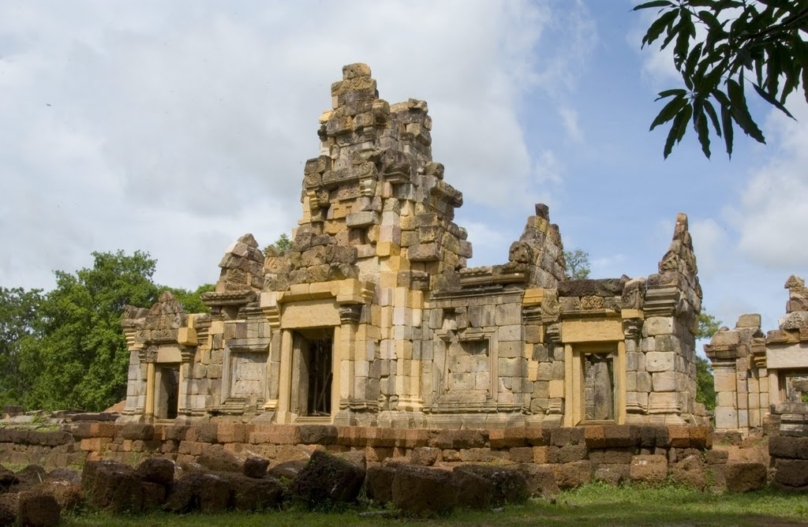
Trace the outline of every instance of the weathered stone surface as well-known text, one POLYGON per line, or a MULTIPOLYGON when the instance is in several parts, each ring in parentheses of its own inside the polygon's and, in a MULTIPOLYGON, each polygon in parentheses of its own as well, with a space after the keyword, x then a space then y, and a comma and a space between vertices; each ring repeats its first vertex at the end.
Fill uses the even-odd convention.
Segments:
POLYGON ((808 486, 808 460, 794 459, 777 459, 775 465, 776 470, 774 478, 774 482, 785 487, 799 488, 808 486))
POLYGON ((258 479, 266 477, 269 465, 269 461, 263 458, 255 456, 250 456, 245 459, 243 466, 243 474, 252 478, 258 478, 258 479))
POLYGON ((440 449, 432 447, 419 447, 414 449, 411 455, 410 463, 414 465, 431 466, 435 464, 440 454, 440 449))
POLYGON ((457 489, 457 506, 461 508, 484 510, 489 509, 492 505, 494 490, 494 485, 492 481, 471 471, 465 470, 459 470, 456 468, 452 474, 452 483, 457 489))
POLYGON ((47 493, 54 497, 63 511, 69 512, 77 508, 83 503, 84 499, 83 493, 80 484, 70 482, 61 480, 47 480, 33 490, 47 493))
POLYGON ((628 479, 630 470, 630 465, 626 464, 622 465, 618 464, 605 464, 598 466, 594 473, 593 480, 599 481, 616 486, 628 479))
POLYGON ((458 490, 452 481, 452 473, 443 470, 403 465, 397 468, 392 487, 392 499, 393 505, 407 515, 422 517, 447 514, 457 505, 458 495, 458 490))
POLYGON ((542 497, 547 500, 552 500, 559 494, 560 490, 555 478, 555 474, 549 467, 532 464, 521 464, 518 469, 526 479, 528 493, 532 497, 542 497))
POLYGON ((168 497, 166 508, 173 512, 184 512, 201 511, 207 513, 213 513, 226 511, 231 500, 231 488, 227 481, 218 475, 209 473, 190 473, 182 476, 174 483, 168 497))
POLYGON ((591 482, 593 475, 593 466, 590 461, 583 460, 560 465, 551 465, 551 469, 553 470, 558 487, 562 490, 572 489, 591 482))
POLYGON ((274 478, 292 480, 305 468, 308 463, 308 459, 297 459, 295 460, 285 461, 272 466, 268 471, 268 475, 274 478))
POLYGON ((241 511, 258 511, 279 506, 283 496, 283 490, 280 482, 272 478, 258 479, 239 474, 232 474, 228 473, 221 476, 226 480, 231 490, 233 509, 241 511))
POLYGON ((198 458, 198 463, 209 470, 223 472, 242 472, 242 464, 238 458, 230 452, 225 450, 220 446, 208 446, 202 450, 201 454, 198 458))
POLYGON ((366 481, 366 489, 368 498, 379 504, 385 504, 392 501, 392 492, 393 482, 396 472, 396 468, 391 466, 375 466, 367 468, 366 481))
POLYGON ((137 475, 144 481, 158 484, 164 487, 168 487, 173 483, 174 479, 175 466, 174 462, 168 459, 160 458, 147 458, 137 466, 137 475))
POLYGON ((671 468, 671 479, 677 483, 690 486, 702 490, 705 488, 707 481, 704 470, 703 464, 697 456, 691 455, 676 463, 671 468))
POLYGON ((141 490, 142 502, 141 509, 145 512, 152 511, 160 508, 166 503, 167 491, 165 486, 157 483, 146 481, 141 481, 141 490))
POLYGON ((453 469, 456 471, 469 472, 484 478, 491 482, 493 486, 492 501, 492 506, 498 506, 508 503, 520 503, 526 500, 530 495, 526 479, 522 473, 515 469, 494 466, 492 465, 462 465, 453 469))
POLYGON ((668 462, 666 457, 661 455, 637 455, 632 458, 629 474, 630 480, 656 485, 663 484, 668 475, 668 462))
POLYGON ((0 526, 5 527, 10 527, 16 524, 17 517, 18 499, 19 495, 16 493, 11 494, 0 494, 0 526))
POLYGON ((140 511, 142 506, 141 481, 134 469, 120 463, 105 461, 99 462, 87 462, 83 468, 81 486, 88 504, 92 507, 98 509, 107 509, 115 513, 136 512, 140 511))
POLYGON ((321 451, 315 451, 305 467, 290 484, 289 491, 292 498, 310 508, 327 507, 334 504, 351 502, 355 500, 358 495, 365 477, 365 471, 356 465, 321 451))
POLYGON ((61 516, 61 507, 53 495, 46 492, 29 491, 19 492, 17 518, 18 524, 27 527, 51 527, 59 524, 61 516))
POLYGON ((765 466, 761 463, 730 463, 725 465, 723 470, 726 480, 726 487, 729 492, 736 492, 740 493, 757 490, 764 488, 767 480, 767 471, 765 466))

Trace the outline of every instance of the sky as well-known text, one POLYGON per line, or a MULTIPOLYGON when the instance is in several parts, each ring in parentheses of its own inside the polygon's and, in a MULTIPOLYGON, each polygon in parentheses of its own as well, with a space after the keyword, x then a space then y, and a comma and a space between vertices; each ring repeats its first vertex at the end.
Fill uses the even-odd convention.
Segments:
POLYGON ((252 232, 263 247, 294 228, 301 215, 300 190, 305 159, 318 156, 317 118, 330 107, 330 83, 341 79, 342 65, 361 61, 371 66, 381 97, 392 103, 412 98, 427 100, 433 121, 433 157, 446 166, 445 180, 465 194, 455 222, 467 228, 475 252, 469 266, 503 263, 537 202, 547 203, 567 248, 588 251, 594 278, 653 275, 670 242, 677 212, 688 213, 707 310, 731 328, 741 313, 762 313, 765 329, 775 329, 788 297, 783 285, 790 274, 808 276, 808 106, 799 95, 789 99, 796 122, 757 102, 750 105, 769 142, 763 147, 736 130, 735 153, 730 161, 716 142, 712 161, 704 158, 692 130, 666 161, 661 153, 668 129, 648 130, 662 103, 653 102, 659 90, 680 86, 669 55, 654 48, 642 50, 639 44, 652 15, 631 12, 634 0, 450 0, 212 1, 0 0, 0 283, 0 287, 53 288, 55 269, 70 272, 92 265, 92 251, 143 250, 157 259, 156 282, 185 289, 217 281, 218 263, 227 247, 241 235, 252 232))

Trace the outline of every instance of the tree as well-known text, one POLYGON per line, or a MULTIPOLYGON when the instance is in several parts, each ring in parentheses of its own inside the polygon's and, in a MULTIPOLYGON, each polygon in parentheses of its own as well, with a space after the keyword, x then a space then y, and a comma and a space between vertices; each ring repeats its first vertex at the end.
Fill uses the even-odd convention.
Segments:
POLYGON ((74 274, 56 271, 56 288, 47 294, 40 305, 35 326, 40 338, 23 347, 20 368, 22 373, 32 384, 23 397, 26 406, 30 408, 57 409, 67 408, 99 411, 119 401, 125 396, 129 354, 121 326, 123 307, 129 304, 140 307, 149 307, 156 301, 159 289, 152 281, 156 263, 148 254, 136 251, 131 257, 120 251, 114 253, 93 253, 94 267, 82 269, 74 274))
POLYGON ((23 396, 29 386, 29 379, 22 375, 20 364, 23 353, 23 349, 29 339, 37 338, 36 323, 39 307, 42 301, 41 290, 35 289, 27 291, 21 288, 8 289, 0 287, 0 404, 20 404, 23 396))
POLYGON ((590 269, 589 254, 581 249, 576 249, 573 251, 564 251, 564 256, 566 264, 566 270, 569 276, 573 279, 587 279, 590 274, 590 269))
POLYGON ((808 46, 802 37, 808 29, 808 0, 656 0, 637 5, 634 10, 659 8, 658 16, 651 24, 642 40, 642 46, 651 45, 664 34, 661 50, 673 44, 673 61, 685 87, 661 91, 657 100, 669 99, 652 123, 651 130, 660 125, 671 122, 663 153, 666 158, 681 140, 691 122, 705 156, 710 157, 710 123, 715 134, 723 138, 727 154, 731 157, 733 149, 734 125, 760 143, 765 143, 765 137, 752 117, 747 105, 746 90, 749 85, 765 101, 793 118, 785 106, 789 95, 801 88, 808 101, 808 46))
POLYGON ((181 288, 163 287, 163 290, 168 290, 181 305, 185 313, 208 313, 211 309, 202 303, 201 296, 203 293, 215 291, 215 284, 203 284, 193 291, 188 290, 181 288))
MULTIPOLYGON (((707 409, 713 411, 716 405, 716 396, 714 378, 710 362, 706 359, 696 355, 697 385, 697 390, 696 401, 704 404, 707 409)), ((699 325, 696 337, 699 339, 704 339, 711 338, 718 330, 721 325, 721 321, 717 320, 714 316, 707 313, 703 305, 699 317, 699 325)))
POLYGON ((282 233, 276 241, 265 249, 264 252, 266 254, 270 248, 275 248, 280 254, 284 254, 291 249, 293 243, 286 233, 282 233))

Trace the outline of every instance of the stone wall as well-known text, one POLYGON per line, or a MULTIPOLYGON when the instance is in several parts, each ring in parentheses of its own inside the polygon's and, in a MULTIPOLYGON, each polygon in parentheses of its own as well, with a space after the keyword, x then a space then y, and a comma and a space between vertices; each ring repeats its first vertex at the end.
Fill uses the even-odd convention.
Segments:
POLYGON ((35 463, 48 467, 80 465, 89 460, 106 459, 135 464, 147 457, 164 457, 181 463, 194 461, 207 449, 222 449, 240 456, 257 455, 270 460, 271 464, 297 459, 306 459, 314 449, 323 449, 332 453, 361 452, 370 466, 392 458, 414 462, 426 458, 432 463, 477 463, 553 465, 580 474, 581 469, 591 477, 600 469, 627 473, 635 456, 654 456, 655 462, 673 465, 693 455, 709 464, 726 463, 726 456, 711 455, 712 433, 708 426, 593 426, 574 428, 517 428, 482 430, 451 430, 397 429, 373 427, 342 427, 322 425, 251 425, 227 422, 198 424, 193 426, 98 423, 84 422, 66 426, 60 431, 0 430, 0 463, 26 464, 35 463))
POLYGON ((721 327, 704 350, 713 365, 717 397, 716 416, 716 429, 721 430, 738 430, 745 433, 766 427, 768 419, 781 413, 771 409, 785 403, 801 403, 808 392, 808 291, 802 279, 791 275, 784 286, 789 292, 785 316, 780 319, 778 329, 769 331, 765 335, 761 329, 761 317, 757 314, 746 314, 739 317, 734 329, 721 327))

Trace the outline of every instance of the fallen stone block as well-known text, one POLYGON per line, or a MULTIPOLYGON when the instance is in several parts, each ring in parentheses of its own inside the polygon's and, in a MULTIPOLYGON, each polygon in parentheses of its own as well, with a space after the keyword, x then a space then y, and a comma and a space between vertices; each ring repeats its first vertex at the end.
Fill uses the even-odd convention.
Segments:
POLYGON ((211 445, 204 448, 201 454, 198 458, 197 462, 208 470, 216 472, 242 472, 242 463, 235 455, 228 451, 226 451, 219 445, 211 445))
POLYGON ((48 479, 39 486, 34 489, 35 491, 49 493, 56 499, 63 511, 68 512, 78 508, 83 502, 83 493, 80 484, 62 480, 54 480, 48 479))
POLYGON ((293 499, 302 503, 309 508, 327 508, 337 503, 345 503, 355 501, 361 489, 365 476, 365 471, 359 466, 321 451, 314 451, 308 463, 292 482, 289 487, 290 494, 293 499))
POLYGON ((491 508, 494 491, 494 486, 491 481, 471 471, 464 471, 455 469, 452 474, 453 478, 453 483, 457 488, 457 506, 463 508, 481 510, 486 510, 491 508))
POLYGON ((269 466, 269 461, 263 458, 256 456, 250 456, 244 461, 243 468, 243 474, 251 478, 258 478, 256 479, 264 478, 267 474, 267 470, 269 466))
POLYGON ((673 465, 671 469, 671 478, 674 482, 696 488, 703 491, 706 486, 707 482, 703 464, 697 456, 691 455, 673 465))
POLYGON ((149 458, 142 461, 136 470, 138 475, 143 481, 148 482, 155 483, 167 488, 174 482, 175 463, 169 459, 159 458, 149 458))
POLYGON ((390 466, 372 466, 367 469, 365 484, 367 497, 377 503, 382 505, 392 501, 392 487, 396 472, 396 467, 390 466))
POLYGON ((414 449, 413 450, 410 459, 410 463, 414 465, 427 466, 433 466, 436 462, 440 453, 440 449, 433 447, 419 447, 414 449))
POLYGON ((141 482, 136 472, 131 468, 120 463, 105 461, 87 462, 83 469, 81 486, 88 504, 97 509, 107 509, 117 513, 140 511, 142 506, 141 482))
POLYGON ((189 473, 184 475, 179 479, 173 485, 166 504, 167 509, 173 512, 184 513, 198 510, 207 513, 215 513, 227 510, 231 500, 231 489, 226 480, 218 475, 209 473, 189 473))
POLYGON ((547 500, 552 500, 561 492, 556 481, 554 472, 549 467, 532 464, 523 464, 518 467, 518 469, 526 479, 528 493, 530 497, 541 497, 547 500))
POLYGON ((767 480, 767 468, 761 463, 730 463, 724 466, 724 472, 726 483, 726 487, 729 492, 735 492, 739 493, 752 491, 761 489, 765 487, 767 480))
POLYGON ((283 489, 281 483, 277 480, 265 477, 261 479, 255 478, 240 474, 221 474, 220 476, 230 485, 233 509, 241 511, 259 511, 280 506, 283 496, 283 489))
POLYGON ((402 465, 397 468, 392 488, 392 504, 406 515, 424 517, 447 514, 452 511, 457 504, 458 496, 458 491, 452 480, 452 473, 437 469, 407 465, 402 465))
POLYGON ((142 497, 141 502, 141 509, 146 512, 156 510, 160 508, 165 504, 167 495, 166 487, 158 483, 146 481, 141 481, 141 493, 142 497))
POLYGON ((299 473, 303 470, 308 463, 308 459, 304 460, 292 460, 279 463, 271 467, 267 472, 269 476, 279 479, 285 479, 292 480, 297 477, 299 473))
POLYGON ((628 464, 607 464, 605 465, 599 465, 595 471, 593 476, 594 480, 616 486, 628 479, 630 468, 628 464))
POLYGON ((52 527, 59 524, 61 516, 61 507, 53 495, 43 492, 29 491, 25 491, 18 494, 17 513, 17 523, 22 526, 29 527, 52 527))
POLYGON ((491 482, 493 488, 491 502, 493 506, 497 507, 507 503, 516 504, 526 501, 530 495, 526 479, 522 473, 515 469, 508 468, 489 465, 462 465, 453 470, 463 472, 469 472, 481 477, 491 482))

